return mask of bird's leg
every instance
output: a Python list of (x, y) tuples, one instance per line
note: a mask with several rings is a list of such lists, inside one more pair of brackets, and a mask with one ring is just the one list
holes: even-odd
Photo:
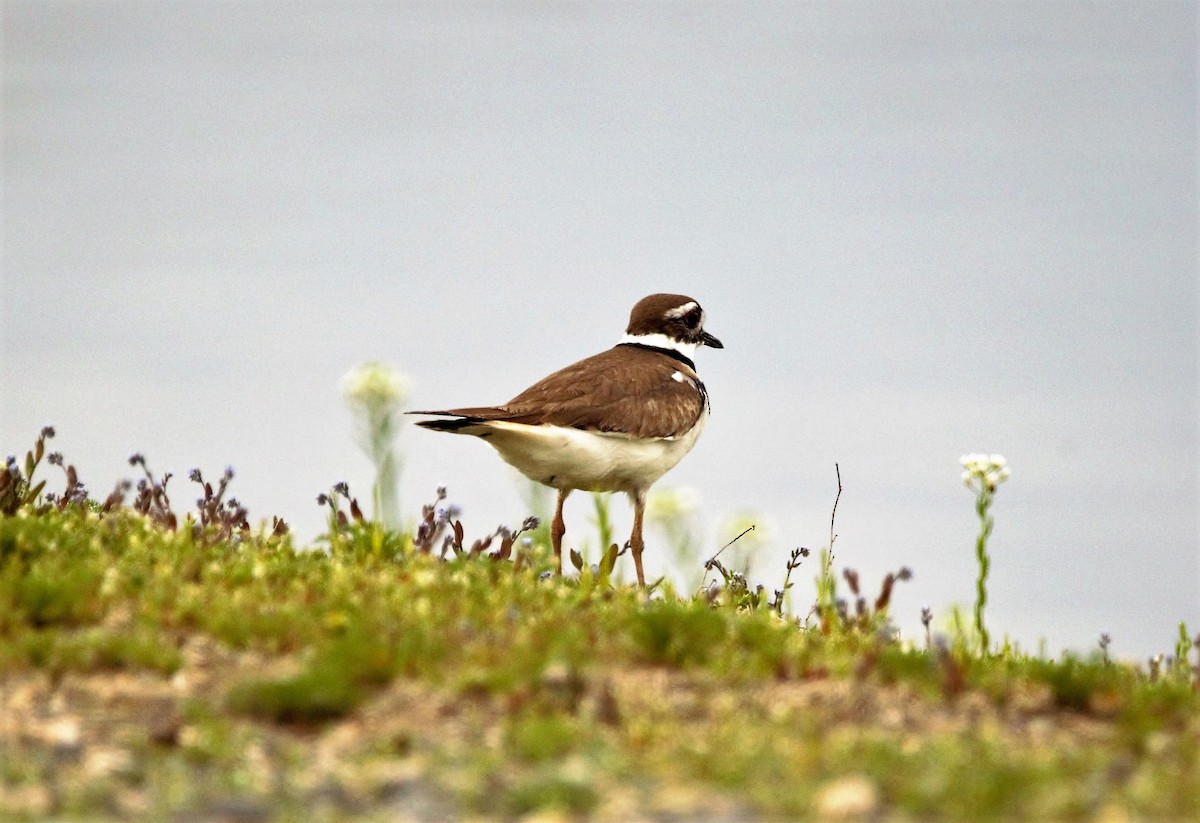
[(642, 561), (644, 546), (642, 534), (643, 530), (643, 518), (646, 500), (646, 492), (642, 491), (630, 492), (630, 496), (634, 507), (634, 516), (633, 527), (630, 542), (630, 546), (636, 570), (638, 585), (644, 588), (645, 582)]
[(557, 495), (556, 511), (551, 527), (552, 544), (556, 560), (557, 574), (561, 576), (562, 572), (562, 539), (565, 533), (565, 525), (563, 517), (563, 505), (571, 489), (559, 489)]

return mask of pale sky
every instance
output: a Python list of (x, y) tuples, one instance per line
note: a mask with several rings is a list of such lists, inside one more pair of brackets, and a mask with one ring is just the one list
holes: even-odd
[[(410, 377), (413, 407), (501, 403), (547, 372), (616, 343), (636, 299), (661, 290), (697, 297), (726, 349), (697, 353), (714, 412), (696, 450), (659, 485), (696, 491), (705, 556), (729, 539), (727, 520), (748, 510), (766, 544), (753, 576), (774, 589), (791, 548), (825, 543), (838, 463), (845, 487), (838, 513), (838, 558), (872, 584), (903, 564), (916, 576), (897, 590), (893, 616), (915, 638), (923, 604), (940, 616), (974, 601), (974, 511), (957, 466), (963, 452), (1003, 452), (1014, 473), (997, 498), (988, 620), (993, 637), (1087, 650), (1107, 631), (1121, 657), (1169, 651), (1180, 619), (1200, 631), (1200, 523), (1198, 509), (1196, 6), (1191, 3), (513, 3), (19, 2), (3, 1), (3, 260), (0, 290), (0, 451), (24, 452), (44, 423), (97, 497), (131, 472), (124, 459), (142, 451), (157, 471), (173, 471), (176, 501), (191, 500), (187, 470), (236, 468), (233, 490), (258, 519), (281, 514), (308, 540), (322, 527), (315, 495), (342, 479), (365, 498), (372, 479), (340, 392), (340, 376), (362, 360), (384, 360)], [(444, 483), (472, 535), (525, 517), (522, 486), (486, 444), (407, 428), (401, 506), (411, 515)], [(589, 501), (579, 494), (567, 504), (568, 538), (595, 541)], [(647, 573), (663, 568), (663, 536), (648, 533)], [(798, 601), (811, 599), (815, 559), (796, 574)], [(618, 531), (629, 528), (628, 503), (613, 499)]]

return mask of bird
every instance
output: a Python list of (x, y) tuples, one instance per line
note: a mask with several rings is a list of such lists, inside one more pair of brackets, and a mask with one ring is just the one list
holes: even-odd
[(725, 348), (720, 340), (704, 329), (705, 313), (698, 301), (685, 295), (660, 293), (647, 296), (634, 305), (624, 334), (615, 346), (550, 374), (502, 405), (408, 412), (438, 418), (416, 422), (418, 426), (435, 431), (474, 436), (493, 446), (502, 458), (529, 479), (557, 490), (555, 515), (551, 525), (551, 537), (558, 574), (562, 572), (563, 506), (571, 491), (622, 492), (629, 496), (635, 513), (629, 544), (639, 587), (645, 587), (643, 521), (649, 488), (693, 449), (710, 413), (709, 393), (697, 374), (693, 358), (698, 347)]

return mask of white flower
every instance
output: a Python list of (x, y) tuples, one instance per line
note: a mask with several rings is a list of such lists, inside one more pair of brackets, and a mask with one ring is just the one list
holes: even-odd
[(960, 458), (960, 463), (964, 468), (962, 475), (963, 482), (966, 487), (973, 490), (985, 490), (994, 492), (1000, 483), (1004, 482), (1009, 478), (1011, 471), (1004, 456), (999, 454), (972, 453), (964, 455)]
[(354, 368), (342, 378), (342, 390), (347, 401), (354, 405), (370, 408), (396, 409), (401, 405), (407, 392), (407, 381), (402, 375), (385, 364), (376, 362), (368, 362)]

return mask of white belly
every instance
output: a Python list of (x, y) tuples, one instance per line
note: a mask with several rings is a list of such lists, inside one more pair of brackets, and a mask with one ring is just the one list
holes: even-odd
[(694, 446), (706, 421), (707, 409), (692, 429), (679, 437), (667, 439), (639, 440), (620, 434), (585, 431), (578, 429), (496, 422), (486, 424), (490, 432), (484, 439), (497, 450), (503, 459), (531, 480), (553, 487), (593, 491), (643, 491), (676, 465)]

